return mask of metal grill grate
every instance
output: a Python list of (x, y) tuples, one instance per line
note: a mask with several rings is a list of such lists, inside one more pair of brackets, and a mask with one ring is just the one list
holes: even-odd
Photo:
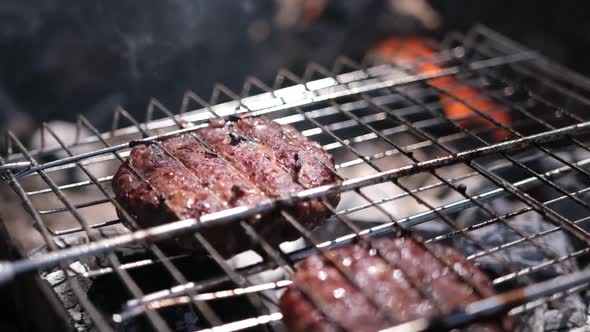
[[(164, 308), (186, 307), (198, 317), (198, 326), (209, 331), (232, 331), (250, 328), (282, 329), (274, 290), (286, 287), (298, 261), (315, 252), (324, 255), (354, 284), (350, 271), (331, 256), (329, 250), (356, 241), (371, 243), (373, 238), (402, 232), (413, 237), (443, 264), (447, 263), (428, 247), (435, 241), (452, 245), (491, 270), (496, 288), (506, 291), (527, 285), (526, 291), (479, 301), (453, 316), (442, 318), (445, 324), (457, 324), (506, 309), (519, 318), (543, 304), (584, 291), (590, 278), (585, 271), (538, 284), (544, 280), (581, 270), (590, 248), (590, 234), (584, 226), (590, 215), (588, 199), (590, 151), (585, 134), (590, 124), (585, 108), (589, 105), (590, 82), (480, 25), (465, 35), (451, 35), (428, 57), (416, 53), (412, 61), (362, 65), (341, 57), (331, 70), (311, 64), (302, 77), (282, 70), (270, 87), (251, 77), (239, 95), (219, 84), (208, 102), (188, 92), (177, 115), (155, 100), (150, 102), (144, 124), (122, 109), (115, 111), (112, 132), (102, 134), (81, 115), (78, 131), (92, 134), (66, 143), (49, 127), (45, 127), (44, 138), (57, 144), (30, 151), (9, 132), (6, 157), (1, 160), (4, 180), (18, 194), (47, 247), (27, 259), (1, 264), (0, 277), (6, 282), (25, 272), (38, 271), (45, 277), (59, 271), (89, 321), (84, 327), (107, 331), (140, 315), (156, 330), (167, 331), (178, 328), (162, 315)], [(111, 175), (129, 153), (131, 147), (202, 128), (212, 118), (244, 113), (295, 126), (306, 136), (321, 143), (336, 159), (339, 184), (304, 190), (296, 196), (275, 200), (258, 206), (234, 208), (149, 229), (114, 234), (106, 230), (120, 229), (115, 209), (124, 210), (115, 200), (110, 186)], [(305, 244), (293, 250), (270, 246), (245, 219), (250, 216), (308, 199), (320, 199), (333, 214), (321, 230), (309, 231), (284, 209), (280, 212), (288, 223), (300, 232)], [(260, 261), (238, 267), (224, 259), (198, 230), (229, 222), (238, 223), (267, 255)], [(187, 255), (168, 257), (158, 244), (160, 239), (184, 233), (193, 233), (217, 266), (198, 280), (185, 272)], [(87, 285), (111, 276), (128, 294), (111, 315), (87, 289)], [(139, 273), (149, 267), (158, 267), (167, 286), (147, 286)], [(242, 299), (247, 310), (222, 310), (211, 301)], [(280, 268), (280, 277), (257, 284), (252, 277)], [(340, 191), (343, 200), (338, 207), (330, 206), (325, 196)], [(524, 263), (514, 259), (514, 252), (534, 252), (535, 258)], [(454, 117), (446, 112), (450, 104), (459, 105), (469, 113)], [(324, 307), (304, 285), (296, 285), (320, 310)], [(441, 70), (417, 73), (416, 68), (425, 63), (437, 65)], [(419, 321), (404, 325), (408, 329), (425, 329), (433, 322)], [(439, 86), (433, 79), (455, 77), (455, 85)], [(131, 259), (120, 252), (131, 246), (141, 247)], [(466, 98), (457, 92), (467, 86), (479, 93)], [(482, 99), (493, 101), (494, 108), (480, 109)], [(536, 220), (540, 228), (523, 225), (526, 220)], [(489, 230), (508, 235), (490, 239)], [(67, 181), (73, 171), (84, 180)], [(122, 213), (128, 224), (135, 224), (129, 213)], [(465, 280), (477, 292), (477, 285)], [(560, 237), (568, 243), (553, 242)]]

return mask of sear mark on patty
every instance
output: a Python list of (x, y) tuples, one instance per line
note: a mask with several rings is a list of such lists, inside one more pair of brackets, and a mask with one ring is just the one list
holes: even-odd
[[(198, 218), (202, 215), (233, 207), (261, 205), (271, 199), (297, 194), (301, 190), (336, 181), (333, 158), (316, 143), (302, 136), (295, 142), (281, 131), (282, 125), (269, 125), (268, 119), (257, 124), (255, 136), (244, 130), (254, 118), (211, 122), (208, 127), (192, 132), (168, 138), (159, 143), (175, 157), (165, 154), (158, 144), (138, 145), (133, 148), (126, 163), (119, 168), (112, 181), (113, 189), (117, 200), (136, 220), (140, 227), (150, 227), (182, 218)], [(249, 240), (242, 229), (234, 224), (226, 225), (226, 230), (209, 231), (212, 242), (226, 257), (250, 248)], [(257, 230), (272, 243), (294, 240), (299, 237), (275, 211), (255, 218)], [(306, 227), (312, 229), (324, 220), (330, 213), (317, 201), (299, 203), (287, 210)], [(193, 250), (199, 246), (188, 240), (177, 246), (184, 250)], [(270, 140), (284, 140), (288, 150), (279, 144), (268, 144)], [(146, 184), (131, 171), (131, 166), (150, 183)], [(339, 198), (336, 194), (330, 201), (337, 204)], [(321, 162), (311, 159), (310, 150)], [(166, 204), (162, 204), (157, 195), (162, 195)], [(258, 139), (263, 135), (266, 140)]]

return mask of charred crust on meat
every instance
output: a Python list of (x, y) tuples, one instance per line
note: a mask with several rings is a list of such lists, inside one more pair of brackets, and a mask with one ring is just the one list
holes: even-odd
[(231, 189), (232, 195), (231, 199), (230, 200), (230, 204), (232, 204), (234, 203), (239, 199), (244, 196), (245, 192), (244, 191), (240, 186), (236, 185), (232, 185)]
[(227, 121), (236, 123), (237, 122), (241, 119), (239, 116), (235, 115), (230, 115), (227, 117)]
[(401, 228), (396, 230), (393, 236), (395, 238), (409, 237), (413, 236), (415, 238), (419, 238), (409, 230), (405, 228)]
[(167, 200), (165, 196), (158, 192), (156, 192), (156, 195), (158, 203), (160, 208), (164, 209), (168, 208), (166, 206)]
[(294, 156), (294, 168), (296, 172), (299, 172), (301, 170), (302, 166), (300, 158), (299, 153), (295, 153)]
[(154, 143), (151, 141), (137, 140), (133, 140), (128, 143), (128, 146), (131, 148), (137, 147), (135, 146), (145, 145), (149, 145)]
[(365, 242), (365, 241), (369, 240), (368, 238), (360, 236), (357, 236), (353, 238), (352, 237), (351, 244), (356, 245), (358, 245)]
[(299, 154), (295, 152), (294, 157), (294, 177), (295, 181), (298, 181), (299, 175), (299, 173), (302, 167), (302, 165)]
[(219, 155), (216, 151), (209, 149), (207, 149), (204, 153), (205, 157), (210, 158), (214, 158), (219, 157)]
[(457, 187), (457, 189), (460, 193), (465, 194), (466, 194), (467, 188), (465, 184), (459, 184)]
[(229, 133), (230, 140), (230, 144), (235, 146), (236, 145), (243, 142), (247, 142), (248, 140), (248, 139), (241, 135), (235, 132), (233, 132)]

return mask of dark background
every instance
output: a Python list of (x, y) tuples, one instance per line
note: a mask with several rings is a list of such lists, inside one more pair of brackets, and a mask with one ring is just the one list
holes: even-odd
[(437, 16), (434, 23), (424, 19), (429, 13), (408, 14), (399, 9), (400, 5), (421, 2), (412, 0), (242, 0), (142, 0), (92, 0), (76, 2), (61, 0), (35, 0), (27, 1), (5, 0), (0, 3), (0, 127), (14, 129), (20, 136), (29, 137), (33, 127), (44, 121), (57, 120), (74, 121), (76, 114), (83, 113), (102, 129), (109, 128), (112, 108), (121, 105), (142, 119), (145, 107), (150, 97), (157, 97), (176, 110), (185, 90), (190, 88), (207, 99), (214, 82), (221, 82), (238, 91), (245, 77), (253, 74), (269, 82), (280, 67), (287, 67), (301, 74), (305, 63), (312, 60), (328, 65), (339, 53), (360, 58), (379, 41), (396, 34), (421, 34), (440, 38), (449, 30), (465, 31), (476, 23), (483, 23), (583, 73), (590, 73), (590, 65), (587, 60), (590, 38), (589, 3), (581, 1), (464, 1), (438, 0), (424, 1)]

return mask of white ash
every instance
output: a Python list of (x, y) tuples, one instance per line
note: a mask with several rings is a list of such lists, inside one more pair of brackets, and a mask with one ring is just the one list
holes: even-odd
[(526, 315), (519, 323), (516, 330), (518, 332), (547, 332), (572, 331), (577, 328), (582, 328), (575, 331), (588, 331), (587, 318), (588, 320), (588, 310), (587, 301), (582, 295), (574, 294), (560, 300), (538, 306)]
[[(518, 316), (517, 331), (562, 331), (586, 325), (588, 317), (588, 298), (583, 294), (575, 294), (539, 306)], [(538, 265), (553, 258), (551, 254), (560, 257), (569, 255), (577, 249), (577, 240), (560, 230), (534, 239), (535, 243), (540, 247), (548, 249), (550, 253), (545, 252), (526, 241), (522, 243), (497, 251), (496, 256), (504, 259), (515, 271)], [(489, 248), (498, 246), (523, 238), (501, 222), (497, 222), (468, 233)], [(526, 236), (553, 229), (557, 226), (536, 212), (530, 211), (505, 220), (513, 227), (517, 229)], [(520, 278), (522, 282), (540, 281), (555, 277), (581, 268), (580, 263), (573, 259), (568, 259), (563, 265), (555, 264), (527, 275), (528, 280)], [(522, 209), (525, 205), (510, 195), (506, 195), (484, 205), (499, 216)], [(570, 199), (551, 203), (550, 208), (572, 220), (587, 216), (588, 212), (577, 206)], [(456, 219), (460, 227), (466, 227), (494, 218), (479, 208), (473, 208), (462, 211)], [(569, 174), (551, 179), (568, 192), (573, 192), (586, 187), (588, 181), (579, 175)], [(475, 259), (485, 269), (499, 276), (505, 274), (501, 262), (489, 254)], [(465, 255), (473, 255), (483, 250), (460, 234), (454, 238), (454, 245), (462, 250)], [(535, 198), (542, 202), (555, 198), (556, 192), (545, 186), (539, 186), (533, 189)], [(549, 158), (527, 165), (540, 172), (563, 166)], [(501, 172), (501, 176), (508, 181), (513, 182), (520, 180), (519, 176), (530, 177), (515, 169), (506, 169)], [(473, 192), (484, 192), (492, 188), (481, 186)], [(567, 158), (571, 160), (574, 153)]]
[[(547, 253), (525, 241), (521, 243), (499, 251), (495, 253), (478, 258), (477, 262), (486, 269), (491, 271), (500, 276), (505, 273), (499, 257), (503, 258), (515, 271), (538, 265), (552, 257), (547, 257)], [(500, 221), (468, 233), (473, 237), (489, 248), (494, 248), (523, 238)], [(539, 214), (529, 212), (506, 220), (508, 224), (527, 236), (532, 235), (555, 228), (553, 224), (543, 219)], [(563, 231), (557, 231), (550, 234), (536, 238), (532, 241), (549, 252), (554, 254), (558, 257), (565, 256), (574, 252), (571, 240)], [(481, 209), (474, 208), (463, 211), (457, 220), (460, 227), (466, 227), (494, 218)], [(507, 213), (519, 210), (520, 205), (505, 198), (500, 198), (484, 205), (501, 216)], [(458, 235), (455, 241), (457, 247), (462, 248), (464, 254), (469, 255), (477, 254), (483, 249), (464, 236)], [(542, 270), (534, 275), (542, 279), (556, 276), (567, 272), (561, 265), (553, 265)], [(567, 261), (566, 265), (575, 268), (573, 261)]]
[[(89, 331), (92, 325), (90, 319), (87, 314), (82, 308), (72, 290), (70, 284), (66, 282), (66, 278), (62, 270), (52, 271), (54, 272), (42, 273), (41, 277), (49, 283), (53, 288), (59, 299), (60, 299), (71, 318), (71, 324), (80, 332)], [(87, 292), (90, 288), (92, 284), (90, 280), (82, 277), (78, 274), (68, 271), (69, 277), (78, 281), (83, 291)], [(81, 264), (77, 263), (74, 263), (69, 266), (77, 270), (81, 269)]]

